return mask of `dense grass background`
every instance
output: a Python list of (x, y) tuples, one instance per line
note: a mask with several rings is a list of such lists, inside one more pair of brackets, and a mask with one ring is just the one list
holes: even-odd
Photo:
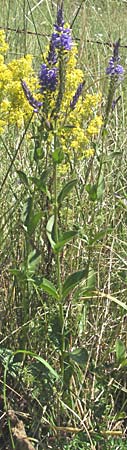
[[(78, 227), (80, 238), (66, 247), (61, 259), (63, 277), (85, 266), (87, 260), (91, 263), (87, 285), (71, 296), (65, 306), (66, 328), (66, 339), (72, 350), (77, 348), (86, 350), (86, 354), (79, 353), (79, 358), (67, 373), (62, 394), (60, 382), (55, 380), (51, 372), (36, 359), (30, 351), (42, 356), (59, 373), (60, 324), (54, 300), (27, 284), (22, 277), (18, 277), (12, 270), (23, 267), (27, 251), (27, 244), (23, 226), (23, 220), (28, 192), (28, 188), (24, 180), (17, 176), (17, 171), (24, 171), (29, 179), (35, 172), (35, 163), (33, 159), (33, 142), (26, 139), (20, 149), (7, 178), (5, 178), (18, 141), (17, 130), (0, 139), (1, 161), (0, 177), (1, 181), (1, 224), (0, 228), (1, 250), (1, 271), (0, 318), (1, 328), (0, 341), (1, 379), (0, 383), (1, 397), (1, 413), (0, 450), (14, 448), (10, 438), (7, 416), (4, 411), (6, 401), (9, 409), (13, 409), (24, 422), (27, 434), (33, 439), (33, 444), (38, 450), (51, 448), (69, 450), (76, 449), (115, 449), (126, 450), (127, 402), (127, 384), (126, 380), (127, 310), (126, 296), (127, 290), (127, 260), (126, 256), (127, 240), (127, 158), (126, 154), (127, 140), (126, 74), (127, 52), (126, 20), (127, 6), (125, 1), (110, 0), (102, 1), (84, 1), (76, 18), (81, 1), (70, 1), (64, 0), (65, 19), (73, 25), (73, 36), (78, 45), (79, 56), (78, 63), (83, 68), (86, 80), (86, 88), (93, 92), (101, 91), (103, 95), (102, 106), (102, 114), (104, 114), (109, 83), (105, 75), (105, 69), (112, 52), (112, 43), (121, 37), (120, 55), (125, 71), (123, 84), (118, 87), (117, 93), (121, 95), (121, 99), (112, 115), (110, 115), (105, 143), (105, 155), (103, 163), (103, 174), (102, 191), (99, 199), (93, 202), (85, 189), (85, 184), (88, 162), (81, 163), (77, 170), (78, 183), (78, 198), (73, 191), (64, 206), (61, 216), (61, 224)], [(33, 64), (37, 73), (41, 60), (41, 54), (49, 40), (56, 14), (56, 2), (50, 0), (39, 2), (29, 0), (13, 1), (1, 1), (2, 15), (0, 25), (5, 31), (9, 44), (8, 61), (31, 52), (34, 56)], [(31, 237), (30, 246), (37, 250), (41, 256), (35, 271), (36, 276), (45, 276), (54, 282), (55, 268), (54, 260), (45, 236), (45, 228), (50, 212), (50, 206), (42, 193), (37, 192), (34, 201), (34, 208), (43, 212), (42, 220)], [(97, 143), (97, 155), (88, 178), (88, 182), (95, 185), (100, 166), (101, 137)], [(14, 351), (23, 349), (30, 354), (16, 354), (9, 362), (6, 381), (3, 377), (8, 356)], [(61, 177), (61, 187), (68, 178), (67, 174)], [(52, 180), (48, 179), (48, 188)], [(76, 434), (75, 429), (82, 430)]]

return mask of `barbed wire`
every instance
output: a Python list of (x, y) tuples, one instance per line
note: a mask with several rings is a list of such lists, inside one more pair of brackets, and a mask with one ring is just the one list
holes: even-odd
[[(35, 31), (26, 30), (28, 29), (24, 28), (25, 29), (16, 28), (8, 27), (10, 26), (4, 27), (0, 26), (0, 29), (2, 29), (6, 31), (11, 31), (17, 33), (24, 33), (25, 35), (29, 35), (36, 36), (37, 38), (40, 36), (50, 38), (50, 34), (38, 32), (35, 26), (34, 20), (33, 22), (35, 29)], [(105, 46), (112, 48), (114, 45), (113, 41), (104, 41), (104, 42), (97, 39), (86, 39), (86, 42), (89, 43)], [(77, 9), (77, 10), (71, 24), (70, 23), (70, 28), (72, 29), (75, 22), (83, 5), (86, 1), (87, 0), (81, 0), (81, 2)], [(57, 8), (59, 7), (63, 7), (63, 4), (64, 0), (57, 0)], [(127, 48), (127, 45), (124, 45), (120, 44), (119, 47), (123, 48)], [(75, 36), (75, 40), (78, 41), (79, 41), (82, 39)], [(52, 0), (51, 0), (52, 10), (53, 8), (53, 4)], [(29, 2), (29, 0), (27, 0), (28, 2), (29, 7), (30, 7)], [(40, 43), (39, 41), (39, 45), (40, 47)], [(32, 15), (32, 10), (31, 13)]]
[[(28, 30), (24, 29), (14, 28), (8, 27), (4, 27), (0, 26), (0, 30), (1, 29), (5, 31), (11, 31), (17, 33), (23, 33), (34, 36), (36, 37), (37, 35), (40, 36), (45, 37), (49, 37), (50, 39), (50, 34), (42, 33), (38, 32), (38, 33)], [(87, 44), (88, 43), (91, 43), (99, 45), (107, 46), (111, 48), (114, 45), (113, 42), (104, 41), (104, 42), (98, 40), (90, 39), (86, 39)], [(123, 48), (127, 48), (127, 45), (124, 45), (120, 44), (120, 47)], [(75, 40), (80, 41), (81, 39), (77, 37), (75, 37)]]

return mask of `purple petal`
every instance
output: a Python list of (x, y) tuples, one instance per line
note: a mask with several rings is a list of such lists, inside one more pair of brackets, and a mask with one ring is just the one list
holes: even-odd
[(23, 80), (21, 80), (21, 84), (25, 95), (30, 105), (34, 108), (34, 112), (36, 112), (37, 113), (39, 109), (42, 105), (42, 102), (39, 101), (34, 98), (25, 81)]

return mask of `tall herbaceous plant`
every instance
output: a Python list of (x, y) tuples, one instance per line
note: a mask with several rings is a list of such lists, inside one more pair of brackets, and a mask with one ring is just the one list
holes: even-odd
[[(98, 111), (101, 99), (101, 93), (89, 94), (85, 89), (85, 76), (78, 66), (77, 61), (77, 49), (75, 44), (72, 40), (71, 29), (64, 22), (62, 6), (58, 9), (56, 23), (50, 40), (49, 47), (42, 56), (43, 61), (37, 76), (32, 68), (32, 59), (31, 54), (19, 59), (13, 60), (7, 64), (4, 61), (4, 54), (8, 49), (3, 31), (0, 32), (1, 51), (0, 62), (0, 92), (1, 98), (0, 121), (0, 129), (2, 136), (16, 124), (18, 133), (22, 133), (21, 141), (26, 133), (27, 140), (27, 130), (31, 122), (31, 127), (28, 136), (27, 145), (34, 139), (35, 150), (34, 155), (36, 177), (30, 178), (35, 186), (28, 199), (27, 211), (23, 224), (27, 242), (27, 251), (34, 251), (31, 244), (30, 235), (37, 226), (42, 214), (41, 209), (34, 218), (35, 224), (30, 228), (32, 218), (28, 217), (34, 199), (36, 186), (48, 197), (48, 204), (50, 203), (48, 220), (46, 226), (46, 231), (55, 261), (54, 279), (55, 286), (51, 284), (52, 274), (49, 279), (45, 279), (41, 288), (56, 299), (56, 306), (59, 310), (59, 318), (61, 330), (61, 368), (63, 372), (63, 361), (65, 349), (64, 305), (65, 299), (72, 290), (86, 275), (86, 269), (72, 274), (67, 278), (61, 278), (61, 254), (66, 244), (77, 237), (77, 231), (74, 223), (71, 230), (66, 229), (66, 219), (62, 210), (64, 200), (74, 189), (77, 196), (77, 182), (76, 173), (79, 162), (85, 163), (86, 159), (94, 157), (94, 142), (102, 124), (102, 118)], [(45, 186), (45, 181), (50, 174), (51, 185), (51, 193)], [(64, 177), (69, 180), (64, 184)]]
[[(103, 119), (100, 112), (101, 106), (101, 92), (92, 93), (88, 90), (85, 75), (78, 65), (78, 53), (76, 45), (72, 39), (72, 34), (69, 25), (64, 22), (62, 2), (57, 11), (57, 17), (48, 47), (43, 55), (38, 76), (32, 68), (32, 56), (30, 55), (6, 63), (4, 57), (9, 49), (6, 43), (4, 32), (0, 30), (0, 132), (2, 138), (15, 127), (16, 132), (19, 137), (15, 153), (11, 158), (10, 165), (2, 184), (4, 186), (11, 170), (16, 161), (19, 150), (25, 139), (28, 151), (32, 146), (33, 156), (29, 177), (24, 171), (16, 170), (17, 177), (25, 186), (25, 195), (26, 199), (21, 216), (21, 224), (24, 237), (24, 250), (19, 265), (11, 269), (11, 273), (18, 281), (21, 290), (22, 310), (22, 324), (29, 322), (29, 318), (36, 317), (36, 305), (42, 305), (42, 312), (46, 301), (51, 312), (56, 318), (56, 335), (54, 363), (59, 374), (58, 388), (61, 404), (72, 408), (71, 400), (71, 380), (75, 365), (79, 365), (79, 381), (81, 376), (81, 370), (86, 365), (88, 358), (87, 350), (79, 345), (72, 345), (76, 342), (71, 319), (73, 294), (76, 302), (89, 286), (91, 290), (90, 278), (93, 274), (91, 264), (92, 238), (90, 234), (90, 242), (84, 234), (85, 213), (81, 197), (86, 183), (86, 193), (92, 201), (102, 201), (104, 188), (103, 157), (107, 123), (109, 115), (118, 101), (113, 99), (115, 92), (124, 71), (118, 60), (119, 40), (114, 46), (114, 52), (105, 73), (110, 77), (109, 90), (105, 113)], [(28, 340), (29, 324), (22, 331), (19, 341), (20, 349), (26, 349), (30, 345)], [(96, 154), (98, 162), (96, 184), (87, 184)], [(96, 152), (100, 135), (102, 139), (102, 154)], [(82, 245), (82, 257), (80, 254), (78, 242), (81, 238)], [(52, 339), (51, 325), (47, 324), (47, 331)], [(34, 324), (34, 334), (41, 332), (36, 329), (36, 320)], [(33, 317), (31, 306), (36, 298), (33, 308)], [(75, 212), (75, 198), (77, 199)], [(50, 349), (54, 353), (54, 346)]]

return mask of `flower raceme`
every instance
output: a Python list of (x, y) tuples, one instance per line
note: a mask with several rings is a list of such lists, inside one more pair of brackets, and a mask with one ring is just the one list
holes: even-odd
[(106, 69), (106, 74), (111, 76), (112, 77), (116, 77), (116, 81), (117, 80), (121, 81), (123, 76), (124, 71), (123, 67), (119, 64), (120, 58), (119, 54), (120, 38), (114, 45), (114, 47), (113, 56), (110, 58), (108, 66)]
[(45, 65), (47, 64), (42, 64), (41, 67), (40, 71), (39, 76), (40, 92), (43, 93), (44, 91), (48, 91), (52, 92), (56, 90), (56, 88), (58, 80), (58, 69), (55, 67), (49, 68)]
[(57, 85), (58, 81), (58, 68), (53, 66), (57, 65), (56, 64), (58, 60), (58, 53), (55, 52), (58, 50), (62, 52), (71, 50), (72, 46), (71, 32), (70, 28), (64, 28), (64, 24), (63, 13), (62, 7), (58, 8), (57, 17), (57, 21), (55, 25), (54, 25), (56, 32), (52, 34), (49, 47), (49, 52), (47, 58), (48, 65), (44, 63), (41, 66), (40, 73), (39, 71), (39, 76), (40, 92), (42, 93), (47, 90), (48, 91), (52, 92), (56, 90)]
[(73, 110), (74, 109), (79, 98), (82, 92), (83, 87), (85, 83), (85, 81), (84, 81), (80, 83), (75, 94), (74, 94), (73, 98), (70, 103), (70, 108)]
[(121, 76), (123, 75), (124, 71), (123, 67), (119, 64), (118, 63), (119, 60), (117, 58), (117, 62), (114, 57), (111, 57), (109, 61), (109, 64), (106, 70), (106, 74), (111, 76), (115, 76), (115, 75), (120, 79)]
[(114, 96), (115, 92), (117, 87), (119, 84), (123, 79), (124, 70), (122, 65), (119, 64), (120, 60), (119, 52), (120, 40), (119, 38), (115, 43), (114, 45), (113, 56), (110, 58), (108, 66), (106, 69), (106, 74), (111, 77), (110, 78), (109, 90), (107, 99), (107, 103), (106, 108), (104, 122), (104, 129), (106, 128), (110, 111), (113, 111), (117, 103), (121, 97), (122, 96), (118, 96), (118, 97), (115, 101)]
[(58, 8), (57, 15), (57, 20), (55, 25), (54, 25), (56, 32), (52, 34), (51, 41), (54, 46), (56, 49), (60, 49), (68, 51), (70, 51), (72, 47), (72, 43), (71, 32), (70, 28), (65, 28), (64, 25), (63, 11), (63, 7), (61, 6), (62, 7)]
[(40, 107), (42, 106), (42, 102), (39, 101), (34, 98), (31, 93), (25, 81), (21, 80), (21, 84), (25, 95), (30, 105), (33, 107), (34, 111), (34, 112), (38, 112)]

